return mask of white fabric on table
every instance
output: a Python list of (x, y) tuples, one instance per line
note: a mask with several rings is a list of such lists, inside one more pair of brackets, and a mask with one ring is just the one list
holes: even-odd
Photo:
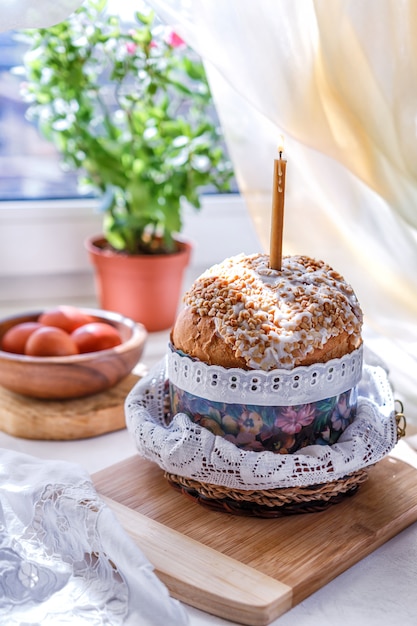
[(47, 461), (4, 449), (0, 453), (0, 623), (9, 625), (38, 624), (53, 626), (64, 623), (91, 626), (186, 626), (188, 619), (181, 605), (169, 596), (167, 589), (157, 578), (150, 563), (121, 527), (113, 513), (99, 498), (87, 473), (78, 465), (60, 461)]

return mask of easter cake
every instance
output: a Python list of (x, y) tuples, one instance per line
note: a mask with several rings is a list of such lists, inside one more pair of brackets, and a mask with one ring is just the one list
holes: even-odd
[(397, 441), (394, 403), (385, 369), (364, 364), (362, 332), (363, 315), (358, 300), (352, 288), (339, 273), (324, 262), (305, 256), (285, 256), (279, 271), (270, 267), (268, 254), (255, 253), (228, 258), (206, 270), (193, 284), (184, 297), (184, 304), (171, 331), (166, 357), (130, 392), (125, 404), (126, 422), (140, 455), (157, 463), (172, 486), (210, 508), (236, 514), (269, 517), (322, 510), (355, 492), (368, 475), (367, 470), (390, 451)]

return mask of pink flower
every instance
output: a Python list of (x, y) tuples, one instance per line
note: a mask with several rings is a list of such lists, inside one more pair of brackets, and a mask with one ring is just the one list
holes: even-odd
[(301, 405), (297, 411), (297, 407), (286, 407), (279, 416), (275, 419), (275, 425), (280, 428), (286, 433), (291, 434), (299, 433), (304, 426), (308, 426), (315, 418), (315, 410), (313, 405), (308, 404), (306, 405)]
[(133, 55), (135, 53), (137, 46), (134, 42), (128, 42), (126, 45), (126, 50), (129, 55)]
[(165, 42), (169, 45), (174, 48), (177, 48), (185, 46), (186, 44), (182, 38), (173, 31), (168, 31), (165, 36)]

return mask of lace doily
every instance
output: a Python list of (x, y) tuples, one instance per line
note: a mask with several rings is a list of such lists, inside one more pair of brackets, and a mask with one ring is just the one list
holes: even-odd
[(308, 366), (300, 366), (290, 370), (279, 369), (268, 372), (260, 370), (246, 370), (210, 365), (193, 359), (171, 349), (167, 356), (167, 377), (174, 385), (191, 394), (216, 402), (220, 402), (270, 406), (288, 406), (309, 403), (338, 395), (356, 386), (362, 378), (363, 358), (363, 346), (339, 359), (334, 359), (326, 363), (321, 363)]
[(397, 442), (394, 402), (386, 371), (380, 366), (364, 365), (362, 378), (358, 387), (358, 402), (355, 420), (343, 433), (336, 444), (329, 446), (314, 445), (303, 448), (296, 454), (275, 454), (269, 451), (257, 452), (242, 450), (226, 440), (195, 424), (184, 413), (178, 413), (167, 421), (167, 366), (165, 357), (145, 378), (138, 382), (129, 394), (125, 402), (126, 424), (140, 455), (156, 463), (167, 472), (204, 482), (236, 489), (272, 489), (324, 483), (339, 479), (357, 470), (372, 465), (387, 455)]

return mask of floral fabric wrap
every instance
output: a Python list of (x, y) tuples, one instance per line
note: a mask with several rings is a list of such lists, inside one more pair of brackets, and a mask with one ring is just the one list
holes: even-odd
[(275, 370), (268, 372), (253, 370), (248, 371), (208, 365), (172, 349), (168, 356), (168, 374), (170, 393), (171, 414), (184, 413), (194, 422), (245, 450), (260, 451), (266, 450), (285, 454), (289, 454), (309, 445), (333, 445), (356, 416), (357, 396), (357, 387), (362, 375), (363, 358), (362, 347), (340, 359), (334, 359), (326, 363), (298, 367), (291, 370)]

